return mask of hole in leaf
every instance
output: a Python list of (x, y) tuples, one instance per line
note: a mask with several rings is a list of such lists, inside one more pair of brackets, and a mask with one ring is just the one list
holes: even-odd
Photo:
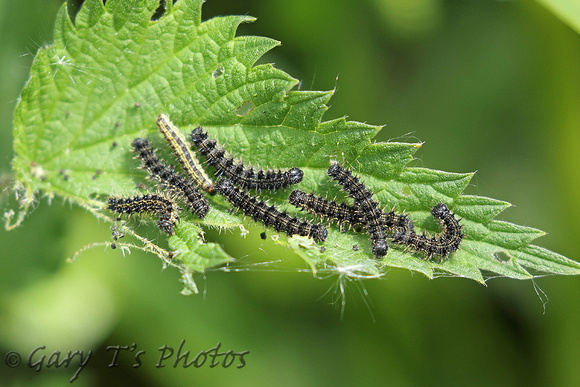
[[(160, 19), (166, 13), (167, 7), (167, 0), (160, 0), (158, 8), (155, 11), (151, 18), (152, 21), (156, 21)], [(175, 4), (175, 0), (169, 0), (173, 2)]]
[(240, 117), (246, 116), (248, 114), (254, 109), (254, 104), (250, 101), (246, 101), (236, 109), (236, 115)]
[(219, 66), (212, 74), (212, 75), (214, 79), (219, 77), (223, 75), (224, 74), (224, 70), (223, 66)]
[(498, 251), (493, 253), (494, 258), (500, 262), (505, 263), (510, 262), (512, 258), (510, 255), (503, 251)]

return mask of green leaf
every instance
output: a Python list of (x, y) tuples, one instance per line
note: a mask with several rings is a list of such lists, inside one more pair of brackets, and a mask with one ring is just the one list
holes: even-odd
[(184, 265), (197, 272), (202, 272), (205, 268), (229, 262), (234, 259), (224, 252), (218, 244), (212, 243), (205, 243), (199, 240), (196, 236), (204, 231), (200, 227), (186, 221), (182, 221), (175, 229), (175, 234), (169, 238), (169, 246), (173, 252), (173, 258), (178, 260)]
[[(314, 273), (332, 273), (366, 278), (382, 276), (390, 266), (421, 272), (430, 278), (441, 275), (464, 277), (483, 283), (489, 275), (528, 279), (538, 274), (580, 274), (580, 263), (529, 244), (544, 232), (492, 219), (511, 204), (484, 197), (461, 195), (474, 174), (451, 173), (407, 166), (420, 144), (392, 142), (382, 143), (371, 142), (382, 127), (340, 119), (321, 121), (333, 92), (293, 90), (298, 81), (270, 64), (256, 64), (263, 54), (280, 43), (266, 37), (234, 36), (240, 23), (254, 21), (249, 16), (225, 16), (201, 22), (201, 0), (179, 0), (157, 20), (150, 20), (158, 6), (158, 0), (99, 0), (86, 0), (73, 24), (64, 5), (57, 16), (54, 44), (39, 50), (14, 115), (14, 168), (22, 196), (20, 215), (9, 228), (20, 223), (35, 199), (35, 192), (64, 198), (88, 209), (101, 219), (113, 222), (104, 207), (107, 195), (139, 195), (137, 184), (144, 181), (145, 173), (131, 155), (131, 140), (140, 136), (149, 136), (167, 160), (171, 156), (156, 129), (155, 116), (166, 112), (186, 135), (196, 124), (203, 124), (206, 130), (233, 154), (251, 164), (278, 168), (301, 167), (305, 176), (298, 189), (350, 201), (329, 179), (326, 172), (332, 160), (344, 162), (362, 179), (383, 207), (407, 213), (419, 230), (437, 234), (440, 227), (430, 214), (431, 207), (440, 202), (446, 203), (462, 220), (465, 238), (458, 251), (445, 262), (425, 261), (421, 255), (393, 245), (383, 260), (374, 259), (367, 234), (330, 226), (328, 238), (322, 246), (306, 238), (281, 236), (275, 240), (302, 258)], [(211, 210), (203, 221), (181, 212), (182, 221), (168, 241), (171, 253), (132, 231), (127, 222), (118, 226), (139, 240), (141, 248), (152, 252), (181, 271), (186, 293), (197, 292), (192, 275), (233, 260), (216, 242), (204, 241), (204, 228), (239, 228), (243, 233), (250, 220), (230, 213), (228, 203), (220, 196), (210, 197)], [(299, 212), (287, 203), (289, 191), (261, 195), (292, 214)], [(124, 243), (122, 249), (138, 246)]]
[(204, 232), (199, 226), (186, 221), (181, 221), (175, 229), (175, 234), (170, 237), (168, 241), (170, 247), (172, 251), (172, 257), (173, 263), (179, 265), (182, 271), (182, 277), (185, 287), (182, 293), (187, 294), (198, 293), (196, 285), (192, 278), (193, 272), (203, 272), (206, 268), (234, 261), (217, 243), (205, 243), (197, 236)]

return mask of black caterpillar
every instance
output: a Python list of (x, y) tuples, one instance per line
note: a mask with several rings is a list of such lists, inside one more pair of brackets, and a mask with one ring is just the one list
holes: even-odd
[(334, 162), (328, 170), (328, 174), (333, 179), (337, 181), (342, 185), (344, 190), (355, 200), (355, 203), (364, 217), (364, 226), (369, 234), (373, 248), (373, 254), (378, 257), (386, 255), (388, 248), (386, 241), (385, 226), (382, 217), (382, 212), (378, 207), (378, 203), (372, 199), (372, 193), (368, 191), (364, 184), (360, 182), (358, 177), (353, 176), (351, 172)]
[(303, 171), (298, 168), (292, 168), (288, 170), (263, 170), (261, 169), (255, 170), (251, 167), (246, 168), (242, 162), (234, 160), (232, 156), (226, 154), (224, 148), (218, 145), (216, 141), (208, 138), (208, 134), (199, 126), (192, 131), (190, 138), (194, 145), (198, 147), (199, 151), (206, 159), (208, 164), (216, 168), (218, 175), (227, 178), (235, 185), (247, 190), (254, 189), (259, 191), (266, 190), (274, 191), (285, 187), (292, 184), (296, 184), (302, 181), (303, 175)]
[(307, 222), (291, 216), (285, 212), (281, 212), (274, 206), (269, 206), (264, 202), (250, 195), (246, 192), (237, 189), (231, 180), (224, 178), (216, 182), (216, 190), (222, 195), (235, 207), (239, 209), (246, 215), (250, 216), (256, 221), (260, 221), (267, 226), (271, 226), (278, 232), (282, 231), (290, 236), (294, 235), (307, 236), (313, 238), (318, 241), (324, 241), (327, 236), (327, 230), (323, 226)]
[[(347, 223), (351, 225), (364, 225), (365, 220), (364, 215), (360, 208), (355, 206), (351, 206), (343, 202), (338, 203), (334, 200), (329, 200), (312, 194), (308, 194), (300, 190), (294, 190), (289, 197), (289, 203), (319, 217), (334, 221), (340, 224)], [(409, 228), (409, 223), (411, 223), (411, 229), (413, 229), (412, 221), (409, 220), (406, 215), (398, 215), (394, 211), (386, 212), (381, 212), (381, 220), (385, 228), (385, 232), (393, 233), (396, 228)]]
[(162, 185), (168, 188), (184, 200), (192, 213), (201, 218), (205, 217), (209, 209), (209, 203), (194, 185), (180, 174), (175, 171), (173, 166), (169, 166), (158, 157), (156, 155), (154, 150), (147, 139), (137, 138), (132, 143), (133, 149), (137, 158), (141, 160), (142, 167), (149, 172), (150, 177), (155, 178)]
[(319, 217), (335, 221), (340, 224), (349, 223), (352, 225), (360, 224), (364, 223), (364, 218), (362, 214), (357, 208), (350, 206), (345, 203), (338, 203), (334, 200), (330, 201), (324, 198), (312, 194), (308, 194), (300, 190), (293, 190), (289, 197), (289, 203)]
[(179, 220), (178, 213), (179, 209), (174, 201), (163, 196), (155, 194), (145, 194), (147, 195), (127, 198), (109, 197), (108, 202), (108, 209), (112, 211), (120, 214), (147, 213), (157, 215), (161, 215), (157, 223), (160, 230), (170, 235), (174, 234), (174, 229)]
[(395, 235), (393, 237), (394, 243), (402, 243), (417, 251), (423, 251), (429, 259), (435, 255), (445, 258), (451, 253), (457, 251), (464, 235), (461, 231), (462, 227), (459, 222), (444, 203), (439, 203), (432, 208), (431, 213), (436, 219), (440, 220), (443, 230), (441, 234), (433, 237), (427, 237), (424, 233), (420, 235), (416, 234), (412, 226), (412, 222), (409, 222), (411, 226), (396, 236), (401, 240), (396, 240)]
[[(445, 257), (458, 249), (463, 237), (461, 230), (462, 226), (445, 204), (439, 203), (432, 208), (431, 214), (442, 222), (443, 230), (441, 234), (433, 237), (427, 237), (424, 233), (419, 235), (415, 232), (413, 222), (405, 215), (401, 215), (394, 212), (381, 212), (381, 219), (384, 225), (385, 233), (391, 235), (391, 239), (394, 243), (406, 245), (417, 251), (424, 252), (428, 259), (436, 255)], [(354, 225), (364, 223), (365, 219), (362, 211), (358, 207), (332, 201), (295, 189), (290, 195), (289, 200), (291, 204), (319, 217), (335, 221), (340, 224), (347, 223)]]

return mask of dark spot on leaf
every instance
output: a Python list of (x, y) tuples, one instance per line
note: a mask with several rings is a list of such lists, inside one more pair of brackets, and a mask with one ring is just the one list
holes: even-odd
[(262, 232), (260, 235), (261, 239), (265, 240), (267, 236), (266, 237), (266, 232)]

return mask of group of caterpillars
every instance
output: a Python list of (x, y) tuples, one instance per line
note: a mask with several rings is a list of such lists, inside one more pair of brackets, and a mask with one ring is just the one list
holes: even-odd
[[(165, 114), (160, 114), (156, 121), (158, 128), (168, 143), (186, 176), (176, 171), (174, 167), (158, 157), (147, 139), (137, 138), (131, 143), (135, 157), (141, 161), (141, 167), (147, 171), (150, 179), (155, 180), (160, 188), (168, 191), (170, 195), (161, 192), (126, 198), (110, 196), (108, 203), (108, 209), (119, 214), (148, 213), (160, 216), (157, 223), (160, 230), (172, 236), (179, 219), (179, 208), (174, 199), (180, 199), (191, 212), (200, 218), (204, 218), (209, 209), (209, 203), (199, 189), (213, 195), (218, 193), (235, 207), (254, 220), (272, 227), (278, 232), (284, 232), (290, 236), (295, 235), (306, 236), (322, 243), (327, 237), (327, 231), (324, 226), (294, 217), (272, 205), (250, 194), (249, 190), (264, 191), (275, 191), (301, 182), (304, 174), (298, 167), (287, 170), (255, 169), (244, 164), (230, 155), (200, 127), (195, 128), (190, 135), (191, 142), (205, 158), (208, 164), (216, 169), (217, 183), (213, 183), (193, 153), (179, 130)], [(346, 223), (366, 230), (370, 237), (373, 253), (378, 258), (385, 256), (388, 250), (387, 237), (393, 242), (424, 253), (428, 260), (436, 256), (442, 260), (458, 249), (463, 237), (459, 222), (443, 202), (434, 206), (431, 213), (442, 225), (442, 233), (432, 237), (415, 233), (413, 222), (405, 215), (397, 215), (393, 211), (383, 212), (372, 198), (373, 194), (348, 170), (336, 163), (332, 163), (327, 174), (342, 187), (354, 201), (353, 205), (331, 201), (296, 189), (290, 194), (289, 203), (323, 219), (336, 222), (341, 226)]]

